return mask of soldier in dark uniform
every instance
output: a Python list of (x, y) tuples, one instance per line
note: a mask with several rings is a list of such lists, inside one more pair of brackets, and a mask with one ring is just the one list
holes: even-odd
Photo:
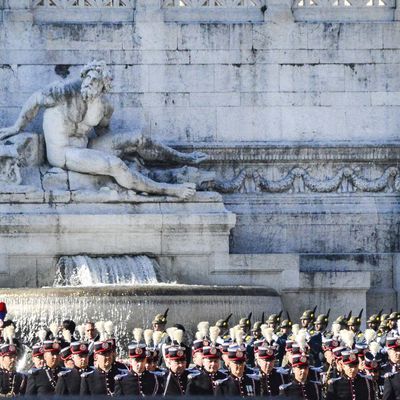
[(233, 314), (231, 313), (225, 319), (221, 319), (216, 322), (215, 325), (216, 326), (219, 328), (220, 328), (220, 337), (222, 340), (222, 341), (228, 338), (229, 336), (229, 321)]
[(2, 360), (2, 368), (0, 374), (0, 396), (11, 397), (24, 394), (26, 389), (27, 380), (27, 376), (21, 373), (16, 372), (17, 350), (16, 346), (13, 344), (5, 344), (0, 347), (0, 353)]
[(288, 378), (287, 373), (283, 373), (284, 370), (275, 368), (275, 362), (278, 349), (277, 345), (270, 345), (266, 344), (258, 347), (257, 351), (255, 353), (256, 364), (259, 368), (259, 394), (262, 396), (275, 396), (279, 395), (279, 387), (284, 384), (288, 383)]
[(228, 348), (229, 368), (229, 374), (227, 378), (216, 381), (216, 396), (238, 396), (245, 397), (257, 395), (256, 388), (257, 390), (257, 385), (255, 379), (245, 373), (246, 364), (246, 352), (244, 347), (234, 343)]
[(80, 391), (81, 379), (81, 374), (89, 371), (88, 363), (89, 361), (89, 344), (82, 342), (74, 342), (70, 344), (71, 357), (75, 367), (69, 368), (71, 369), (66, 368), (58, 374), (58, 380), (56, 385), (55, 392), (58, 395), (79, 395)]
[(286, 342), (290, 336), (292, 332), (291, 333), (292, 326), (292, 322), (290, 318), (289, 313), (287, 313), (287, 319), (282, 320), (279, 326), (279, 333), (276, 335), (278, 336), (277, 343), (279, 347), (278, 349), (278, 353), (276, 362), (278, 366), (281, 366), (282, 364), (283, 359), (285, 355)]
[(379, 310), (381, 311), (377, 314), (374, 314), (370, 316), (366, 322), (368, 328), (371, 329), (375, 330), (377, 333), (381, 320), (381, 315), (383, 310)]
[(168, 346), (165, 351), (166, 362), (168, 370), (168, 372), (165, 378), (164, 388), (163, 392), (164, 396), (178, 396), (186, 394), (186, 389), (188, 381), (188, 376), (190, 373), (190, 371), (186, 369), (187, 365), (187, 358), (185, 353), (186, 349), (182, 347), (178, 346)]
[(152, 372), (162, 372), (163, 370), (158, 366), (159, 356), (159, 350), (153, 347), (147, 347), (146, 350), (146, 362), (145, 366), (147, 371)]
[[(365, 353), (364, 370), (367, 376), (371, 378), (371, 383), (373, 390), (375, 394), (375, 399), (382, 399), (383, 395), (384, 385), (384, 378), (381, 373), (381, 368), (383, 361), (383, 356), (379, 349), (372, 352), (372, 348)], [(376, 342), (375, 344), (379, 346)]]
[(129, 345), (128, 350), (131, 363), (131, 369), (128, 371), (115, 377), (115, 389), (114, 396), (153, 396), (162, 394), (162, 385), (161, 378), (154, 374), (146, 370), (145, 366), (146, 362), (146, 348), (145, 344), (136, 343)]
[(192, 359), (194, 366), (194, 368), (200, 370), (202, 367), (202, 358), (203, 360), (202, 354), (202, 350), (204, 346), (204, 343), (209, 344), (209, 342), (204, 340), (205, 339), (198, 339), (193, 341), (192, 346)]
[(316, 312), (317, 306), (315, 306), (313, 310), (305, 310), (301, 316), (300, 318), (301, 326), (304, 329), (311, 335), (314, 334), (315, 310)]
[(209, 346), (204, 346), (201, 353), (203, 358), (203, 369), (197, 373), (191, 373), (188, 377), (188, 382), (186, 392), (187, 395), (198, 395), (211, 396), (215, 394), (216, 380), (226, 379), (226, 375), (219, 370), (220, 366), (220, 350), (213, 345)]
[(321, 314), (316, 318), (315, 323), (315, 330), (313, 334), (312, 334), (308, 343), (310, 347), (310, 351), (314, 362), (314, 366), (319, 367), (323, 364), (324, 358), (322, 346), (322, 342), (323, 336), (325, 336), (327, 332), (326, 331), (328, 324), (329, 320), (330, 308), (326, 314)]
[(307, 355), (302, 353), (298, 354), (293, 354), (292, 359), (292, 366), (293, 378), (291, 382), (280, 386), (280, 394), (295, 399), (314, 400), (318, 400), (322, 399), (320, 382), (316, 381), (312, 381), (309, 377), (309, 360)]
[(58, 378), (58, 374), (61, 370), (59, 366), (60, 357), (59, 353), (61, 349), (58, 340), (48, 340), (43, 342), (43, 356), (45, 364), (43, 368), (31, 370), (28, 377), (26, 393), (28, 395), (49, 395), (54, 393)]
[(274, 331), (275, 333), (278, 329), (281, 321), (282, 311), (281, 310), (279, 314), (271, 314), (266, 321), (266, 326), (267, 324), (268, 328), (272, 328)]
[(32, 358), (33, 368), (37, 369), (41, 368), (45, 365), (43, 355), (43, 347), (41, 343), (36, 343), (38, 344), (33, 345), (32, 350)]
[(70, 347), (70, 345), (67, 346), (69, 347), (64, 347), (60, 352), (60, 358), (63, 364), (63, 367), (69, 369), (73, 368), (74, 367), (74, 363), (72, 359), (72, 353)]
[(400, 398), (400, 337), (396, 336), (391, 336), (386, 339), (386, 346), (389, 362), (386, 368), (386, 372), (384, 376), (384, 387), (383, 400), (399, 400)]
[(251, 313), (245, 318), (241, 318), (239, 321), (239, 326), (243, 331), (245, 334), (244, 341), (247, 343), (249, 343), (251, 339), (250, 331), (251, 329), (251, 321), (252, 313)]
[(112, 345), (109, 341), (100, 341), (94, 343), (94, 358), (96, 367), (90, 371), (82, 373), (81, 378), (80, 396), (93, 395), (104, 395), (113, 396), (115, 385), (115, 376), (120, 374), (125, 370), (120, 370), (115, 366)]
[(100, 340), (100, 335), (98, 331), (96, 330), (95, 323), (91, 321), (87, 321), (84, 326), (85, 326), (85, 330), (84, 337), (80, 339), (83, 341), (84, 339), (88, 342), (89, 346), (89, 365), (93, 367), (94, 361), (94, 343)]
[(361, 310), (358, 316), (352, 316), (348, 321), (348, 329), (353, 332), (354, 332), (355, 336), (355, 341), (356, 343), (360, 343), (364, 341), (364, 337), (363, 333), (360, 328), (361, 324), (361, 321), (363, 310)]
[(328, 388), (326, 400), (346, 400), (350, 399), (355, 400), (374, 400), (375, 396), (372, 385), (371, 380), (359, 373), (359, 362), (357, 354), (354, 350), (346, 349), (341, 352), (341, 357), (340, 361), (342, 368), (342, 377), (331, 379)]

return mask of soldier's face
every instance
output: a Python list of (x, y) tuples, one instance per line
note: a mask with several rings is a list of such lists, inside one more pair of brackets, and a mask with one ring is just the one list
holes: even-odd
[(146, 361), (145, 367), (147, 371), (155, 371), (157, 368), (157, 363), (153, 361)]
[(34, 365), (34, 367), (38, 369), (43, 367), (45, 364), (43, 356), (35, 356), (31, 358)]
[(277, 325), (273, 322), (268, 322), (268, 328), (271, 328), (275, 330), (276, 326)]
[(113, 356), (111, 352), (107, 352), (109, 353), (97, 354), (96, 361), (97, 368), (98, 368), (104, 371), (109, 371), (111, 368), (113, 361)]
[(359, 331), (358, 330), (357, 326), (355, 325), (350, 325), (348, 326), (350, 331), (355, 332)]
[(195, 354), (194, 352), (192, 359), (193, 357), (193, 363), (196, 364), (196, 365), (201, 367), (203, 365), (203, 361), (201, 352), (196, 352)]
[(316, 323), (315, 325), (316, 331), (321, 332), (323, 331), (325, 327), (324, 325), (320, 323)]
[(307, 319), (302, 319), (301, 322), (301, 324), (303, 328), (307, 328), (309, 324), (309, 320)]
[(90, 324), (86, 324), (85, 329), (85, 335), (88, 340), (93, 340), (96, 336), (96, 331), (94, 325)]
[(228, 356), (228, 354), (222, 354), (222, 359), (225, 364), (226, 368), (230, 369), (229, 368), (229, 361), (230, 363)]
[(11, 355), (7, 356), (7, 355), (2, 357), (2, 364), (3, 368), (9, 371), (11, 371), (15, 369), (16, 361), (17, 359), (15, 355)]
[(328, 364), (332, 364), (332, 362), (334, 359), (334, 358), (333, 354), (331, 350), (328, 350), (324, 352), (324, 354), (325, 358), (328, 363)]
[(48, 367), (52, 369), (56, 367), (58, 365), (59, 361), (59, 354), (50, 352), (51, 351), (48, 351), (43, 354), (44, 359), (45, 363)]
[(261, 359), (257, 359), (257, 364), (259, 365), (260, 369), (264, 374), (268, 375), (272, 372), (275, 362), (275, 360), (269, 360)]
[(389, 349), (388, 352), (389, 360), (394, 364), (400, 364), (400, 349)]
[(358, 373), (359, 371), (359, 369), (358, 364), (343, 364), (342, 362), (342, 367), (343, 371), (348, 378), (354, 379)]
[(242, 377), (244, 373), (245, 367), (245, 363), (243, 362), (239, 362), (231, 361), (230, 364), (230, 370), (232, 374), (233, 375), (237, 377)]
[(163, 332), (165, 329), (165, 325), (161, 324), (156, 324), (158, 323), (154, 324), (153, 325), (153, 331), (158, 331)]
[(182, 374), (186, 367), (186, 361), (180, 360), (170, 360), (169, 363), (169, 367), (171, 371), (175, 374), (179, 375)]
[(394, 320), (389, 320), (388, 325), (390, 330), (391, 329), (395, 329), (396, 327), (396, 321)]
[(72, 359), (65, 360), (64, 363), (65, 367), (71, 369), (75, 367), (75, 365), (73, 359), (71, 358)]
[(131, 363), (132, 371), (136, 373), (137, 374), (142, 374), (145, 370), (146, 363), (146, 359), (145, 358), (141, 359), (136, 359), (132, 358), (131, 361)]
[(89, 356), (87, 355), (74, 354), (72, 357), (73, 361), (75, 365), (78, 369), (83, 369), (87, 368), (89, 359)]
[(218, 359), (210, 359), (207, 358), (203, 359), (203, 367), (208, 373), (215, 374), (218, 370), (220, 367), (220, 360)]
[(293, 371), (296, 381), (304, 383), (306, 380), (308, 375), (309, 369), (308, 367), (304, 366), (301, 366), (297, 367), (293, 367)]
[(257, 339), (261, 338), (262, 335), (260, 330), (253, 330), (253, 337)]

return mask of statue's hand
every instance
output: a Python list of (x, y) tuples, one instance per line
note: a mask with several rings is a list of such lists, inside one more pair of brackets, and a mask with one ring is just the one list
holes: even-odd
[(203, 162), (208, 160), (209, 158), (209, 157), (206, 153), (200, 152), (194, 152), (190, 154), (192, 158), (192, 160), (191, 164), (199, 164)]
[(15, 135), (19, 133), (19, 129), (14, 125), (9, 127), (4, 128), (0, 128), (0, 140), (3, 140)]

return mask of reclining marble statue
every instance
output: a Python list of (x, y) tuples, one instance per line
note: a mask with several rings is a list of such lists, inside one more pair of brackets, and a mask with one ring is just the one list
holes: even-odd
[(201, 152), (183, 153), (165, 145), (138, 132), (114, 133), (109, 131), (109, 124), (114, 109), (104, 94), (111, 90), (112, 77), (104, 61), (93, 61), (82, 68), (81, 79), (53, 84), (34, 93), (23, 107), (14, 125), (6, 128), (0, 128), (0, 141), (19, 134), (35, 117), (42, 107), (45, 111), (43, 115), (43, 129), (48, 163), (52, 166), (67, 170), (86, 174), (111, 176), (123, 188), (143, 193), (174, 196), (185, 199), (194, 195), (197, 186), (193, 183), (178, 183), (174, 184), (154, 181), (140, 172), (139, 169), (132, 168), (125, 162), (137, 158), (147, 161), (164, 161), (170, 163), (196, 165), (208, 159), (207, 155)]

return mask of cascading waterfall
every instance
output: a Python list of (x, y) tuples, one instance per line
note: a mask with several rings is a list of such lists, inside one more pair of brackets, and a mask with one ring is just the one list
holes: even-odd
[(76, 256), (64, 256), (60, 258), (57, 264), (57, 270), (53, 287), (78, 286), (89, 287), (107, 285), (125, 285), (154, 284), (158, 283), (156, 272), (158, 268), (156, 261), (146, 256), (125, 256), (103, 257), (92, 257), (85, 255), (80, 255)]

